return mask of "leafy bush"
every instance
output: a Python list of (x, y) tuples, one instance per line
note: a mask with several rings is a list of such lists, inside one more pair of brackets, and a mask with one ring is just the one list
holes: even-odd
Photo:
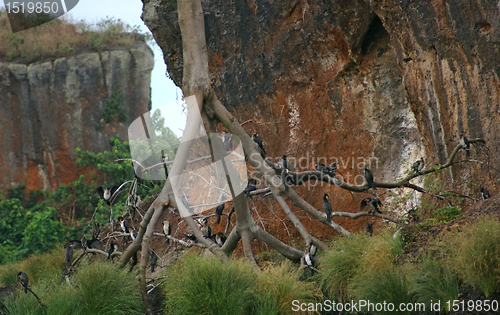
[(256, 283), (252, 269), (246, 264), (233, 262), (228, 266), (223, 264), (217, 257), (207, 258), (191, 254), (186, 257), (175, 266), (167, 270), (168, 280), (165, 284), (166, 298), (166, 313), (171, 314), (251, 314), (252, 307), (255, 300), (255, 287)]
[(112, 94), (110, 98), (105, 101), (102, 113), (104, 121), (107, 123), (111, 122), (115, 117), (119, 117), (119, 121), (124, 122), (127, 118), (123, 110), (123, 106), (125, 103), (125, 97), (122, 90), (121, 89), (115, 90)]
[(449, 236), (446, 241), (448, 247), (447, 256), (448, 263), (454, 270), (466, 283), (479, 286), (487, 298), (495, 292), (500, 292), (500, 223), (497, 219), (490, 217), (485, 217), (474, 223), (465, 227), (463, 233), (455, 233)]

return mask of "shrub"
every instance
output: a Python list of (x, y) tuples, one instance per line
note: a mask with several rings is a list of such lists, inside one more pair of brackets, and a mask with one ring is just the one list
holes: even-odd
[(254, 314), (286, 314), (291, 313), (291, 308), (293, 300), (298, 300), (302, 303), (306, 303), (313, 302), (319, 299), (321, 295), (319, 291), (315, 289), (315, 283), (309, 282), (304, 282), (299, 280), (300, 275), (298, 271), (292, 268), (290, 262), (286, 261), (278, 266), (269, 266), (262, 271), (258, 276), (258, 291)]
[(166, 271), (168, 279), (165, 283), (166, 299), (166, 314), (250, 314), (255, 298), (255, 289), (256, 283), (252, 269), (248, 264), (233, 262), (229, 265), (225, 265), (216, 257), (207, 258), (191, 254), (187, 256), (175, 266)]
[(111, 314), (116, 315), (125, 314), (142, 314), (143, 307), (141, 298), (136, 281), (126, 270), (118, 270), (113, 264), (95, 263), (80, 270), (78, 274), (78, 281), (75, 286), (78, 287), (78, 305), (80, 305), (84, 314), (98, 314), (102, 315)]
[(340, 238), (333, 243), (333, 250), (324, 253), (320, 260), (320, 268), (321, 270), (319, 282), (324, 292), (330, 297), (334, 297), (339, 293), (343, 296), (345, 296), (348, 281), (358, 272), (361, 262), (362, 257), (368, 246), (368, 241), (367, 237), (360, 235), (351, 235), (350, 237)]
[[(350, 283), (349, 290), (351, 298), (355, 300), (364, 300), (374, 304), (392, 303), (395, 309), (391, 311), (381, 311), (377, 309), (370, 309), (364, 308), (359, 310), (365, 312), (372, 313), (376, 310), (376, 314), (394, 314), (394, 310), (397, 311), (399, 307), (402, 303), (407, 304), (415, 302), (411, 290), (411, 285), (407, 276), (408, 270), (404, 266), (382, 265), (376, 265), (372, 267), (366, 267), (365, 271), (354, 276)], [(404, 312), (397, 312), (399, 314), (412, 314), (411, 310)]]
[(491, 217), (486, 217), (464, 228), (463, 232), (450, 235), (447, 239), (448, 251), (448, 264), (454, 268), (454, 270), (466, 283), (479, 286), (485, 295), (487, 297), (496, 292), (500, 292), (500, 221)]
[(412, 287), (418, 301), (426, 304), (426, 308), (430, 308), (430, 301), (436, 302), (441, 301), (440, 305), (444, 305), (443, 310), (444, 311), (448, 301), (458, 300), (458, 282), (450, 267), (443, 263), (444, 262), (426, 255), (418, 266), (418, 271), (414, 276), (412, 280)]

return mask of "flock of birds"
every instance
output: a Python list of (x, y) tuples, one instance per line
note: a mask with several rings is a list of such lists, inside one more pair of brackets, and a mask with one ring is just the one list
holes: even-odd
[[(80, 240), (67, 241), (64, 246), (66, 266), (63, 270), (62, 274), (66, 281), (71, 284), (69, 278), (72, 268), (73, 250), (78, 249), (85, 251), (89, 249), (100, 249), (103, 245), (99, 239), (100, 229), (98, 222), (94, 222), (92, 232), (92, 238), (88, 240), (85, 233)], [(204, 218), (200, 224), (203, 236), (222, 247), (228, 238), (220, 232), (213, 234), (207, 218)], [(290, 171), (290, 164), (285, 154), (280, 159), (276, 169), (281, 171), (282, 182), (286, 190), (295, 183), (288, 175)], [(376, 193), (376, 197), (369, 197), (361, 200), (360, 211), (364, 211), (368, 206), (368, 213), (378, 213), (382, 214), (381, 210), (383, 205)], [(129, 242), (137, 237), (137, 232), (124, 217), (120, 216), (117, 221), (123, 233), (123, 242)], [(110, 207), (118, 187), (101, 187), (96, 188), (96, 192)], [(336, 175), (338, 163), (334, 162), (327, 166), (318, 162), (313, 169), (334, 178)], [(316, 245), (312, 244), (306, 247), (303, 262), (308, 266), (313, 266), (313, 259), (317, 251)], [(327, 223), (331, 223), (332, 207), (329, 195), (325, 192), (322, 205), (326, 216)], [(165, 243), (170, 244), (172, 229), (169, 220), (164, 220), (163, 225), (163, 233), (165, 237)], [(364, 171), (364, 177), (370, 188), (377, 190), (372, 172), (365, 166)], [(257, 182), (256, 178), (250, 178), (244, 191), (246, 198), (250, 197), (250, 193), (257, 189)], [(252, 137), (258, 150), (264, 159), (266, 154), (262, 140), (256, 132)], [(415, 174), (421, 174), (426, 164), (422, 158), (412, 164), (411, 169)], [(111, 259), (118, 248), (118, 244), (110, 238), (107, 249), (107, 260)], [(16, 275), (26, 294), (28, 290), (28, 275), (21, 271)], [(220, 224), (226, 203), (222, 203), (215, 208), (216, 224)], [(462, 135), (459, 144), (466, 152), (469, 156), (470, 144), (467, 138)], [(150, 257), (151, 272), (153, 273), (159, 257), (152, 249)], [(227, 151), (231, 150), (231, 137), (223, 137), (223, 148)], [(373, 226), (370, 222), (365, 225), (365, 233), (371, 237), (373, 233)], [(182, 235), (187, 239), (196, 241), (194, 234), (189, 229)], [(481, 187), (482, 200), (492, 197), (486, 189)], [(165, 155), (162, 150), (162, 158), (167, 178), (168, 172)], [(132, 268), (137, 262), (137, 258), (132, 256)], [(190, 207), (188, 200), (185, 196), (182, 202)], [(234, 212), (234, 205), (230, 212)]]

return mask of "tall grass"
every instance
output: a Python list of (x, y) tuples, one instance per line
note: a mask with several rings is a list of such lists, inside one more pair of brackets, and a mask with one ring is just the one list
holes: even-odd
[(345, 296), (347, 293), (347, 286), (348, 282), (359, 270), (361, 264), (361, 260), (368, 246), (368, 240), (366, 236), (360, 235), (352, 235), (349, 237), (341, 238), (336, 240), (333, 244), (333, 251), (325, 252), (320, 259), (320, 267), (321, 271), (319, 279), (319, 282), (324, 292), (330, 297), (334, 297), (338, 294)]
[(448, 263), (454, 270), (466, 283), (479, 286), (487, 298), (495, 292), (500, 292), (500, 223), (497, 219), (490, 217), (486, 217), (464, 228), (463, 232), (450, 235), (446, 240), (447, 248)]
[[(407, 275), (411, 271), (408, 267), (396, 265), (396, 260), (399, 255), (403, 254), (403, 245), (400, 237), (393, 238), (390, 233), (385, 233), (372, 238), (368, 238), (366, 249), (361, 257), (357, 271), (349, 282), (348, 289), (349, 297), (356, 300), (362, 300), (369, 301), (374, 304), (387, 302), (392, 303), (397, 307), (402, 303), (410, 303), (414, 301), (411, 289), (411, 283)], [(386, 312), (382, 311), (376, 314), (389, 314), (394, 312), (388, 311)], [(402, 312), (402, 314), (409, 314), (412, 312)]]
[(253, 314), (259, 315), (274, 314), (287, 314), (291, 313), (291, 308), (293, 300), (298, 300), (302, 303), (308, 303), (318, 301), (321, 297), (320, 291), (316, 288), (316, 284), (312, 282), (304, 282), (299, 280), (300, 273), (291, 266), (290, 262), (286, 261), (277, 266), (269, 266), (260, 273), (257, 278), (258, 284), (257, 298), (255, 308)]
[(444, 305), (443, 310), (444, 311), (448, 301), (458, 300), (458, 296), (459, 290), (458, 281), (455, 275), (452, 271), (450, 267), (441, 260), (425, 255), (421, 263), (420, 263), (415, 267), (419, 269), (413, 276), (412, 283), (413, 291), (415, 294), (418, 301), (426, 304), (426, 308), (430, 308), (430, 303), (431, 301), (435, 302), (440, 301), (440, 305)]
[(78, 274), (78, 303), (82, 308), (83, 313), (88, 314), (96, 314), (105, 315), (109, 314), (118, 315), (142, 314), (142, 303), (136, 280), (131, 277), (126, 270), (118, 270), (113, 264), (99, 263), (97, 262), (81, 270)]
[(41, 279), (30, 287), (39, 297), (46, 307), (40, 307), (35, 297), (31, 293), (25, 294), (20, 291), (15, 299), (8, 299), (5, 303), (9, 315), (29, 314), (65, 315), (94, 314), (104, 315), (142, 314), (143, 308), (141, 299), (137, 285), (137, 281), (124, 270), (117, 270), (114, 265), (101, 263), (80, 267), (77, 277), (73, 276), (72, 287), (62, 280), (60, 275), (54, 275)]
[(190, 254), (173, 267), (167, 270), (167, 280), (165, 284), (166, 298), (166, 314), (225, 314), (229, 315), (240, 314), (252, 314), (252, 306), (255, 300), (255, 284), (254, 273), (248, 264), (233, 262), (229, 265), (225, 265), (217, 258), (205, 258), (201, 256)]

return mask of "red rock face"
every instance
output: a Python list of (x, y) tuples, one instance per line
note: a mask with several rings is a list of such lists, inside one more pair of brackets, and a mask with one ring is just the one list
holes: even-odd
[[(249, 133), (257, 132), (265, 140), (266, 150), (276, 163), (283, 154), (296, 159), (307, 157), (309, 162), (298, 165), (300, 169), (313, 167), (316, 157), (339, 158), (339, 170), (351, 182), (362, 183), (362, 161), (371, 157), (370, 167), (377, 181), (394, 181), (406, 172), (414, 161), (424, 156), (427, 164), (444, 164), (457, 143), (462, 131), (470, 138), (484, 138), (489, 150), (474, 145), (473, 156), (482, 162), (465, 167), (461, 164), (451, 168), (439, 177), (444, 180), (441, 187), (478, 197), (480, 186), (490, 187), (495, 193), (498, 176), (486, 163), (499, 170), (499, 160), (500, 97), (498, 52), (500, 14), (494, 2), (430, 1), (262, 1), (254, 0), (230, 2), (210, 0), (203, 2), (207, 43), (213, 84), (225, 106), (233, 112)], [(145, 2), (143, 18), (154, 34), (163, 50), (170, 75), (180, 87), (182, 76), (182, 50), (176, 13), (170, 1)], [(359, 202), (366, 194), (351, 194), (336, 187), (323, 185), (315, 188), (299, 187), (298, 192), (320, 210), (322, 193), (330, 192), (334, 210), (359, 211)], [(287, 235), (284, 224), (270, 213), (270, 202), (264, 198), (255, 204), (269, 229)], [(373, 219), (345, 220), (334, 218), (349, 229), (357, 229)], [(332, 235), (329, 229), (318, 229), (318, 224), (303, 218), (303, 222), (319, 236)], [(400, 215), (420, 200), (416, 193), (407, 206), (398, 208)], [(282, 219), (278, 206), (273, 203), (274, 211)], [(299, 217), (306, 216), (301, 210), (294, 208)], [(465, 157), (461, 151), (458, 159)]]
[[(83, 173), (87, 173), (91, 170), (82, 168), (76, 164), (76, 148), (98, 152), (110, 149), (109, 139), (117, 134), (126, 141), (128, 123), (148, 110), (150, 99), (149, 91), (150, 75), (153, 65), (153, 55), (146, 43), (138, 43), (130, 49), (107, 51), (99, 53), (85, 53), (72, 57), (28, 65), (0, 63), (0, 147), (3, 151), (0, 155), (0, 189), (4, 190), (16, 185), (26, 184), (28, 189), (53, 189), (62, 184), (76, 180)], [(124, 92), (127, 121), (121, 123), (116, 119), (107, 125), (102, 119), (102, 110), (105, 102), (118, 88)]]

